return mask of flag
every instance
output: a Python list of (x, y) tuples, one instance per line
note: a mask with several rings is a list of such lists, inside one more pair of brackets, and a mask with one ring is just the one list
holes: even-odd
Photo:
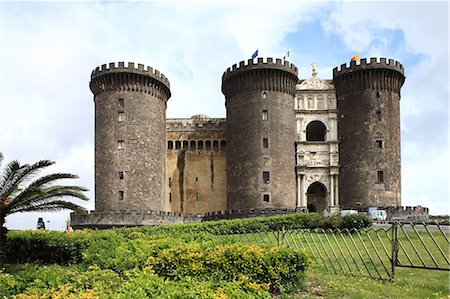
[(286, 54), (283, 58), (283, 60), (285, 60), (289, 58), (289, 52), (288, 50)]
[(359, 54), (351, 58), (351, 61), (356, 61), (360, 59), (360, 55)]
[(253, 59), (257, 57), (258, 55), (258, 48), (253, 54), (251, 58)]

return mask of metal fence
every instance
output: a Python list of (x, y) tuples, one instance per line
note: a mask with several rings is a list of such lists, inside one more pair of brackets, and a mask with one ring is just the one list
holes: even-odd
[(276, 246), (282, 246), (299, 249), (303, 249), (308, 252), (313, 261), (313, 266), (320, 267), (337, 274), (361, 275), (384, 280), (391, 280), (395, 276), (395, 267), (405, 267), (441, 270), (450, 270), (449, 256), (450, 252), (450, 227), (446, 225), (418, 223), (406, 223), (392, 222), (379, 225), (375, 225), (371, 228), (358, 230), (356, 229), (332, 230), (316, 229), (312, 230), (298, 229), (274, 231), (261, 230), (257, 231), (225, 231), (220, 232), (221, 237), (247, 243), (253, 243)]

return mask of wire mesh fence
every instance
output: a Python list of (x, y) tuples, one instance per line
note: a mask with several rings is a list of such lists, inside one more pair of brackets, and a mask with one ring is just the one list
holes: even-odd
[(313, 266), (322, 268), (337, 274), (360, 275), (383, 280), (393, 279), (395, 272), (395, 267), (406, 267), (442, 270), (450, 270), (449, 256), (450, 252), (450, 227), (446, 225), (418, 223), (403, 223), (393, 222), (382, 226), (358, 230), (356, 229), (332, 230), (316, 229), (312, 230), (302, 229), (281, 230), (231, 231), (214, 232), (221, 238), (245, 243), (275, 246), (282, 246), (304, 250), (308, 252), (313, 262)]

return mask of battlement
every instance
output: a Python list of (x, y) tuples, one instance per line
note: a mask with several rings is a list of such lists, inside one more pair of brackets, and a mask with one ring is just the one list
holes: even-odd
[(339, 67), (335, 67), (333, 70), (333, 77), (344, 74), (368, 69), (387, 69), (397, 71), (404, 75), (404, 70), (403, 65), (399, 62), (392, 59), (380, 58), (370, 58), (370, 61), (368, 63), (366, 58), (364, 58), (359, 61), (351, 61), (350, 64), (343, 64)]
[(276, 69), (286, 71), (291, 73), (297, 76), (298, 70), (296, 66), (288, 61), (277, 58), (275, 60), (270, 57), (266, 58), (267, 59), (262, 58), (258, 58), (255, 64), (254, 59), (249, 59), (246, 61), (242, 61), (238, 64), (234, 64), (225, 71), (223, 75), (223, 79), (229, 75), (239, 73), (245, 71), (259, 69)]
[(129, 61), (126, 67), (124, 62), (118, 62), (117, 66), (115, 62), (112, 62), (108, 64), (104, 64), (100, 67), (97, 67), (92, 71), (91, 76), (91, 80), (99, 76), (107, 74), (116, 73), (130, 73), (148, 76), (153, 78), (159, 81), (164, 84), (170, 89), (170, 83), (167, 77), (159, 71), (148, 66), (146, 67), (142, 64), (138, 64), (138, 68), (135, 68), (135, 63)]
[(196, 115), (190, 118), (168, 118), (166, 121), (166, 132), (175, 131), (184, 131), (188, 132), (199, 131), (225, 131), (226, 123), (226, 118), (210, 118), (208, 117), (204, 118), (200, 118)]

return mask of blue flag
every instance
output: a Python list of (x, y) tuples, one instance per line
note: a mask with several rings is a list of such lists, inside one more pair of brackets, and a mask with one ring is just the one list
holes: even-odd
[(253, 59), (257, 57), (258, 55), (258, 50), (256, 50), (253, 54), (251, 58)]

